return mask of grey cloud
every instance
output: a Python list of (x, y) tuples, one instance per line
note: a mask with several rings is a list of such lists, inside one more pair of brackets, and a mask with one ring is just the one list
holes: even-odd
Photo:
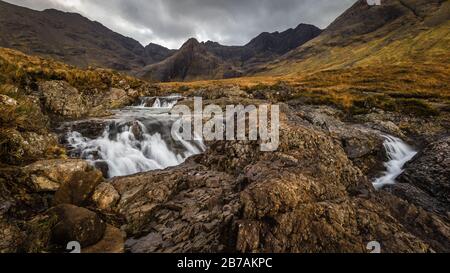
[(296, 26), (300, 23), (309, 23), (324, 28), (346, 9), (352, 5), (356, 0), (111, 0), (107, 1), (93, 0), (7, 0), (9, 2), (36, 9), (54, 8), (74, 12), (78, 12), (92, 20), (98, 21), (115, 31), (133, 38), (144, 44), (154, 42), (172, 48), (177, 48), (190, 37), (194, 37), (200, 40), (212, 40), (228, 45), (241, 45), (246, 43), (252, 38), (264, 31), (281, 31)]

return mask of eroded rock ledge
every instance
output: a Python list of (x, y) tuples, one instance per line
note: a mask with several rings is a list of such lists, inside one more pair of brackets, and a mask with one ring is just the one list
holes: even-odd
[(339, 140), (326, 130), (318, 130), (316, 126), (300, 117), (297, 112), (284, 105), (282, 114), (281, 147), (277, 153), (260, 153), (256, 142), (219, 142), (209, 143), (209, 149), (206, 154), (193, 158), (181, 166), (162, 171), (145, 173), (129, 177), (114, 179), (111, 183), (120, 196), (119, 201), (107, 210), (125, 216), (124, 228), (128, 233), (127, 250), (133, 252), (219, 252), (223, 251), (252, 252), (366, 252), (367, 243), (374, 240), (380, 241), (384, 252), (436, 252), (449, 251), (450, 241), (450, 225), (446, 217), (425, 210), (384, 191), (376, 192), (365, 175), (349, 158)]

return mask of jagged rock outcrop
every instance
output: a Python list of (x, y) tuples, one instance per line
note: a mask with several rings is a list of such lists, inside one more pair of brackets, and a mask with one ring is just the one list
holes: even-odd
[(86, 170), (82, 171), (74, 172), (70, 178), (70, 180), (65, 183), (63, 183), (55, 194), (53, 201), (53, 205), (69, 204), (82, 207), (84, 206), (88, 206), (91, 200), (91, 198), (96, 188), (99, 184), (103, 182), (103, 177), (102, 173), (98, 170), (94, 170), (90, 171)]
[[(191, 159), (181, 166), (166, 170), (139, 174), (134, 176), (114, 179), (112, 184), (121, 197), (112, 211), (125, 217), (128, 237), (127, 249), (132, 252), (208, 252), (227, 251), (250, 252), (366, 252), (367, 243), (374, 240), (381, 242), (383, 252), (417, 252), (448, 251), (450, 228), (448, 221), (440, 216), (423, 210), (385, 192), (376, 192), (364, 174), (349, 158), (341, 142), (326, 131), (317, 129), (315, 125), (302, 118), (295, 109), (282, 106), (280, 149), (275, 153), (260, 153), (256, 142), (213, 142), (206, 153)], [(433, 230), (433, 235), (426, 231)]]
[(383, 146), (384, 139), (381, 131), (371, 129), (370, 127), (357, 124), (347, 123), (341, 120), (344, 115), (342, 112), (332, 107), (324, 106), (310, 106), (304, 105), (296, 108), (298, 109), (298, 115), (307, 120), (319, 129), (329, 133), (335, 138), (340, 141), (343, 148), (349, 159), (367, 175), (372, 176), (382, 170), (382, 162), (387, 160), (386, 152)]

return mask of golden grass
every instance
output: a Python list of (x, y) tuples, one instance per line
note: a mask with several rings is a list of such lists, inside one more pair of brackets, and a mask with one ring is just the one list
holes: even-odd
[[(390, 65), (404, 65), (405, 63), (416, 64), (428, 64), (432, 65), (443, 63), (450, 64), (450, 21), (441, 25), (430, 28), (419, 29), (420, 25), (413, 32), (400, 28), (386, 36), (366, 38), (366, 42), (356, 42), (344, 47), (337, 46), (329, 47), (324, 40), (328, 37), (322, 37), (313, 41), (307, 46), (314, 49), (315, 54), (309, 55), (304, 51), (303, 54), (309, 57), (299, 59), (294, 55), (290, 58), (285, 59), (268, 65), (261, 76), (294, 75), (328, 69), (344, 69), (350, 67), (374, 67)], [(300, 48), (299, 52), (304, 49)]]
[(419, 64), (405, 63), (401, 64), (379, 66), (375, 68), (368, 66), (341, 69), (325, 70), (314, 73), (282, 76), (277, 77), (269, 76), (248, 77), (233, 79), (206, 81), (163, 83), (159, 85), (165, 92), (187, 93), (191, 90), (206, 88), (206, 89), (236, 86), (250, 93), (260, 90), (279, 91), (288, 86), (289, 94), (283, 93), (279, 96), (274, 95), (276, 101), (300, 100), (308, 104), (324, 104), (333, 105), (353, 113), (362, 113), (375, 107), (391, 111), (397, 111), (420, 115), (434, 115), (438, 113), (440, 108), (448, 109), (450, 105), (450, 66), (444, 63), (432, 64)]
[(67, 82), (78, 89), (82, 92), (100, 92), (105, 91), (112, 87), (123, 85), (128, 85), (132, 88), (136, 88), (144, 84), (144, 82), (133, 77), (122, 74), (111, 70), (105, 69), (91, 68), (84, 70), (59, 62), (49, 59), (27, 55), (13, 49), (0, 48), (0, 84), (5, 83), (12, 84), (23, 87), (31, 83), (43, 80), (63, 80)]

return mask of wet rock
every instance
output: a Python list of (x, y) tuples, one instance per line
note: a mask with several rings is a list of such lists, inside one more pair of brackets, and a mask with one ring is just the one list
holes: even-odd
[(80, 172), (84, 172), (92, 170), (92, 168), (88, 162), (81, 160), (77, 160), (73, 159), (69, 160), (56, 159), (54, 160), (49, 160), (39, 161), (27, 166), (23, 168), (24, 172), (29, 175), (30, 179), (37, 191), (42, 192), (56, 192), (60, 187), (62, 185), (70, 181), (75, 173)]
[(113, 186), (109, 183), (100, 183), (102, 184), (98, 185), (94, 192), (92, 196), (93, 201), (99, 209), (106, 211), (110, 210), (116, 205), (120, 198), (119, 194)]
[(68, 132), (77, 132), (86, 137), (92, 139), (100, 137), (104, 133), (105, 129), (108, 124), (108, 120), (94, 119), (71, 122), (63, 124), (61, 127), (57, 129), (58, 133), (65, 135)]
[(141, 98), (139, 102), (136, 104), (135, 105), (135, 106), (139, 106), (141, 105), (145, 107), (152, 107), (154, 105), (157, 98), (155, 97), (143, 97), (145, 98)]
[(102, 172), (103, 177), (108, 178), (109, 176), (109, 165), (104, 161), (97, 161), (94, 163), (94, 167), (97, 169)]
[(387, 159), (386, 151), (383, 145), (384, 141), (383, 137), (378, 132), (355, 126), (347, 126), (341, 131), (339, 133), (342, 143), (344, 149), (349, 158), (367, 175), (371, 176), (383, 170), (383, 164)]
[(124, 239), (126, 235), (123, 231), (110, 225), (107, 225), (104, 236), (99, 242), (94, 245), (82, 249), (82, 253), (99, 253), (106, 254), (125, 253), (125, 241)]
[(154, 253), (161, 249), (164, 245), (164, 242), (161, 234), (157, 233), (151, 233), (139, 239), (132, 239), (134, 238), (129, 239), (126, 243), (126, 247), (130, 252), (135, 253)]
[(79, 242), (83, 248), (86, 247), (91, 246), (99, 242), (103, 237), (105, 233), (106, 225), (95, 213), (86, 209), (66, 204), (64, 205), (60, 205), (49, 210), (48, 214), (57, 217), (57, 222), (52, 231), (52, 242), (65, 247), (68, 242), (75, 241)]
[(366, 115), (356, 116), (353, 118), (358, 122), (363, 123), (364, 125), (383, 132), (406, 140), (407, 136), (415, 142), (416, 146), (425, 146), (440, 139), (444, 135), (449, 134), (448, 125), (448, 118), (444, 115), (429, 118), (412, 116), (393, 112), (376, 111)]
[[(444, 206), (442, 208), (434, 208), (439, 211), (450, 211), (450, 137), (445, 137), (437, 141), (432, 143), (421, 152), (410, 162), (406, 164), (404, 173), (398, 178), (398, 181), (415, 186), (429, 196), (436, 199), (438, 203), (434, 202), (436, 204), (440, 203)], [(416, 204), (420, 205), (420, 201), (429, 204), (424, 207), (435, 207), (426, 199), (421, 200), (417, 200)], [(415, 197), (408, 194), (410, 200)]]
[(443, 215), (439, 215), (435, 213), (430, 213), (419, 207), (407, 201), (385, 192), (381, 192), (374, 201), (386, 209), (385, 214), (389, 214), (402, 224), (403, 228), (418, 238), (420, 238), (428, 244), (433, 252), (446, 253), (450, 251), (450, 226), (448, 216)]
[(60, 116), (68, 118), (79, 118), (87, 114), (87, 110), (84, 103), (81, 95), (77, 89), (71, 86), (67, 82), (61, 81), (48, 81), (39, 84), (39, 89), (42, 94), (44, 98), (46, 108), (53, 113)]
[(94, 192), (96, 188), (103, 180), (103, 176), (99, 170), (93, 170), (88, 172), (82, 171), (76, 172), (71, 176), (70, 180), (62, 184), (54, 196), (53, 205), (70, 204), (82, 207), (88, 205), (90, 199)]
[(132, 125), (131, 127), (131, 131), (136, 139), (137, 140), (142, 141), (143, 139), (144, 132), (143, 131), (140, 124), (139, 123), (135, 121)]
[(446, 204), (441, 202), (428, 193), (422, 190), (414, 185), (407, 183), (395, 183), (397, 184), (385, 186), (384, 190), (413, 204), (426, 210), (427, 211), (444, 214), (445, 215), (449, 210)]

